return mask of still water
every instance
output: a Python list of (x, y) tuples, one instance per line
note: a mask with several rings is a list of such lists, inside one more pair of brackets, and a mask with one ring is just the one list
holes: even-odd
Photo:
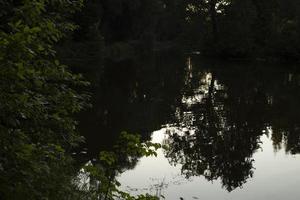
[(300, 104), (300, 73), (296, 72), (297, 67), (289, 64), (278, 64), (231, 62), (221, 62), (203, 59), (189, 55), (161, 55), (153, 57), (107, 64), (99, 79), (95, 79), (94, 98), (94, 107), (82, 115), (80, 128), (87, 138), (87, 144), (88, 154), (91, 159), (99, 150), (110, 149), (120, 132), (125, 130), (131, 133), (140, 133), (144, 141), (149, 140), (167, 145), (168, 149), (158, 150), (158, 157), (139, 158), (133, 166), (124, 166), (124, 173), (120, 174), (118, 179), (122, 184), (123, 189), (132, 193), (148, 193), (158, 195), (162, 195), (167, 199), (197, 199), (214, 200), (219, 199), (234, 200), (257, 199), (255, 200), (278, 199), (295, 200), (300, 198)]

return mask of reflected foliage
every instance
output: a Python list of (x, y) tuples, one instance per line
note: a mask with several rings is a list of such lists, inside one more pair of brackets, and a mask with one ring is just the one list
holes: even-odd
[(264, 134), (270, 135), (273, 140), (275, 150), (279, 150), (284, 144), (286, 152), (294, 154), (299, 152), (299, 137), (298, 128), (300, 122), (296, 116), (300, 114), (299, 105), (299, 76), (295, 73), (282, 71), (281, 68), (271, 71), (252, 66), (245, 67), (241, 70), (238, 65), (233, 64), (225, 70), (215, 67), (217, 63), (211, 63), (213, 68), (200, 68), (200, 63), (189, 58), (186, 73), (185, 85), (182, 90), (183, 95), (182, 102), (177, 108), (176, 113), (177, 121), (175, 126), (170, 126), (167, 130), (168, 138), (165, 142), (170, 148), (165, 152), (171, 164), (182, 164), (182, 173), (188, 177), (201, 175), (211, 181), (220, 179), (224, 187), (229, 191), (241, 186), (254, 174), (254, 169), (252, 156), (260, 147), (260, 137)]
[[(220, 180), (224, 188), (229, 191), (242, 186), (254, 175), (255, 163), (253, 159), (253, 154), (260, 150), (261, 136), (266, 135), (272, 139), (275, 152), (283, 149), (289, 154), (299, 153), (299, 128), (300, 122), (297, 117), (300, 112), (298, 103), (300, 99), (299, 88), (299, 77), (296, 66), (285, 67), (254, 63), (243, 63), (235, 62), (226, 64), (216, 61), (214, 62), (195, 57), (190, 57), (185, 61), (181, 57), (162, 55), (157, 55), (147, 61), (146, 59), (114, 63), (104, 71), (105, 77), (95, 90), (95, 105), (94, 109), (84, 113), (81, 122), (81, 131), (86, 134), (89, 151), (88, 157), (92, 158), (101, 150), (109, 150), (118, 136), (113, 133), (119, 132), (124, 128), (132, 132), (140, 132), (143, 140), (149, 140), (151, 132), (160, 129), (162, 124), (167, 124), (168, 139), (164, 142), (170, 147), (165, 152), (171, 164), (182, 164), (182, 172), (187, 178), (200, 175), (211, 181)], [(134, 168), (137, 162), (122, 165), (123, 170)], [(105, 143), (98, 143), (104, 137)]]

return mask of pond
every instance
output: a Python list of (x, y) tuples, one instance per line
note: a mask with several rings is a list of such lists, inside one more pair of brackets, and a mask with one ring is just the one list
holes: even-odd
[(118, 179), (122, 184), (123, 189), (133, 194), (146, 193), (157, 195), (162, 195), (167, 199), (198, 199), (213, 200), (217, 199), (240, 200), (252, 199), (261, 200), (270, 199), (299, 200), (300, 168), (300, 75), (296, 66), (289, 64), (273, 64), (254, 62), (228, 62), (204, 59), (200, 57), (187, 54), (183, 55), (163, 54), (139, 59), (115, 62), (109, 62), (97, 80), (94, 89), (93, 108), (83, 113), (80, 119), (80, 130), (86, 136), (87, 159), (93, 159), (101, 149), (110, 149), (120, 132), (124, 130), (141, 135), (144, 141), (150, 140), (164, 144), (169, 148), (159, 150), (157, 157), (140, 158), (131, 166), (124, 166), (124, 173), (120, 174)]

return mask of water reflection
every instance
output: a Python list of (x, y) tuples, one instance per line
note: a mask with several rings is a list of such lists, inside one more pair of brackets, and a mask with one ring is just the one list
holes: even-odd
[[(134, 194), (144, 192), (154, 194), (158, 191), (168, 199), (180, 199), (181, 196), (184, 199), (198, 199), (213, 200), (217, 199), (236, 200), (250, 200), (254, 199), (265, 200), (265, 199), (280, 200), (284, 199), (291, 200), (298, 200), (300, 193), (298, 186), (300, 181), (300, 177), (296, 175), (300, 169), (300, 155), (286, 155), (283, 149), (274, 154), (270, 137), (263, 135), (261, 138), (261, 146), (263, 150), (259, 150), (253, 155), (255, 171), (253, 178), (249, 179), (245, 185), (241, 188), (237, 188), (229, 193), (228, 191), (222, 188), (222, 182), (220, 179), (212, 182), (206, 181), (204, 176), (194, 176), (187, 179), (181, 172), (182, 165), (170, 166), (162, 151), (158, 151), (158, 157), (146, 158), (141, 158), (134, 170), (130, 170), (121, 175), (118, 180), (123, 184), (123, 189)], [(166, 128), (153, 132), (153, 141), (157, 142), (162, 141), (168, 138), (166, 134)], [(163, 183), (164, 187), (158, 187)], [(171, 129), (169, 126), (167, 129)]]
[(269, 70), (245, 66), (242, 69), (232, 65), (229, 69), (219, 68), (194, 68), (190, 57), (188, 59), (185, 80), (185, 84), (182, 90), (182, 103), (178, 107), (176, 112), (177, 122), (176, 126), (166, 131), (169, 137), (166, 141), (170, 148), (165, 155), (173, 165), (182, 164), (181, 172), (187, 177), (203, 175), (209, 181), (221, 179), (223, 187), (230, 191), (242, 186), (254, 173), (253, 162), (253, 155), (260, 147), (260, 137), (264, 134), (271, 134), (275, 150), (277, 151), (284, 146), (287, 153), (299, 153), (299, 117), (299, 82), (299, 76), (289, 73), (283, 73), (279, 70)]
[[(109, 148), (122, 130), (142, 134), (144, 140), (149, 140), (152, 132), (164, 127), (161, 139), (170, 147), (160, 154), (165, 160), (158, 166), (156, 160), (146, 161), (142, 158), (139, 164), (135, 163), (127, 168), (138, 168), (142, 166), (166, 170), (172, 170), (170, 165), (180, 167), (180, 172), (185, 178), (202, 177), (209, 181), (220, 180), (225, 191), (234, 191), (252, 180), (259, 169), (255, 165), (255, 155), (266, 147), (262, 145), (263, 137), (267, 141), (271, 140), (273, 152), (284, 152), (293, 155), (300, 153), (300, 73), (287, 65), (277, 66), (253, 63), (219, 63), (192, 57), (184, 58), (166, 55), (148, 60), (128, 61), (117, 64), (113, 63), (104, 71), (105, 77), (94, 91), (96, 95), (94, 108), (83, 115), (81, 122), (81, 130), (86, 134), (89, 153), (91, 157), (101, 150)], [(128, 180), (139, 176), (138, 171), (134, 169), (131, 176), (125, 173)], [(289, 179), (294, 178), (290, 174)], [(262, 172), (258, 175), (264, 176)], [(260, 168), (266, 170), (264, 166)]]
[(86, 136), (86, 145), (88, 149), (88, 156), (86, 160), (96, 157), (101, 150), (110, 150), (117, 139), (120, 132), (125, 130), (131, 133), (137, 133), (141, 134), (144, 140), (149, 140), (152, 132), (163, 124), (170, 121), (171, 113), (174, 113), (175, 107), (180, 98), (181, 76), (183, 76), (184, 64), (185, 60), (180, 58), (175, 60), (169, 55), (163, 55), (152, 58), (143, 58), (135, 60), (129, 60), (115, 63), (117, 62), (108, 61), (103, 71), (103, 75), (98, 82), (94, 83), (93, 94), (93, 107), (80, 116), (80, 131)]

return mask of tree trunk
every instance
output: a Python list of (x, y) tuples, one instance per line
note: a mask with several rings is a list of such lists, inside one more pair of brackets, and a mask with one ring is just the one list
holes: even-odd
[(215, 43), (215, 45), (218, 41), (218, 27), (217, 23), (216, 8), (216, 0), (210, 0), (210, 9), (209, 9), (212, 25), (213, 38)]

